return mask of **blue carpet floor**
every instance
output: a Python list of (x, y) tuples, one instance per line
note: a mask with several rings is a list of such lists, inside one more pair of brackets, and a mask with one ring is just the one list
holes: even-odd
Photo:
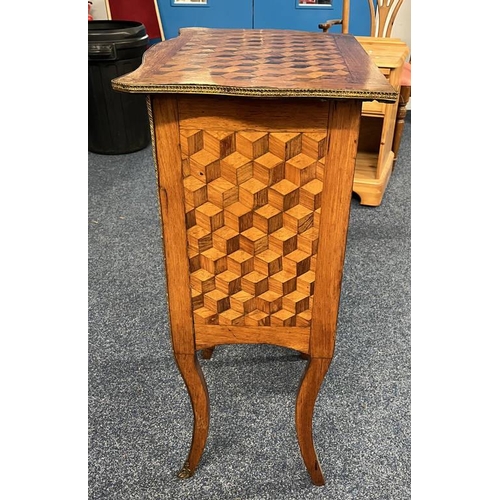
[(154, 167), (150, 147), (133, 154), (110, 156), (89, 153), (89, 246), (88, 250), (89, 304), (89, 500), (156, 500), (281, 500), (329, 499), (344, 500), (410, 500), (410, 283), (411, 115), (409, 111), (398, 161), (380, 207), (361, 206), (353, 195), (335, 356), (317, 399), (313, 423), (316, 448), (326, 480), (324, 488), (312, 485), (300, 454), (294, 427), (294, 409), (296, 392), (306, 361), (287, 349), (270, 346), (218, 346), (211, 360), (200, 360), (211, 398), (211, 425), (206, 447), (195, 476), (183, 481), (175, 476), (185, 459), (191, 442), (192, 414), (189, 399), (171, 352)]

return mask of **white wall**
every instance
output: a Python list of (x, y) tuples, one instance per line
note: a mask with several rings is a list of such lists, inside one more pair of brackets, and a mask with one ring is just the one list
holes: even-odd
[[(401, 6), (394, 24), (391, 36), (395, 38), (399, 38), (407, 44), (410, 49), (410, 55), (411, 53), (411, 0), (405, 0)], [(408, 103), (407, 108), (409, 111), (411, 108), (411, 97)]]
[(405, 42), (410, 48), (411, 53), (411, 0), (405, 0), (401, 6), (393, 26), (392, 34), (391, 36), (395, 38), (399, 38)]
[(105, 20), (109, 17), (107, 15), (106, 4), (105, 0), (91, 0), (92, 2), (91, 15), (93, 16), (94, 20)]

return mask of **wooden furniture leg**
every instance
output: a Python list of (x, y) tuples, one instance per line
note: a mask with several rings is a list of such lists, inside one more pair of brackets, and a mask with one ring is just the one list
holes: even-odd
[(311, 358), (306, 367), (299, 389), (296, 402), (296, 429), (299, 445), (303, 460), (314, 485), (321, 486), (325, 484), (324, 477), (318, 460), (313, 441), (312, 422), (315, 402), (323, 380), (328, 370), (331, 360), (326, 358)]
[(212, 356), (215, 348), (215, 346), (211, 347), (209, 347), (202, 349), (202, 358), (205, 359), (211, 359)]
[(397, 113), (394, 135), (392, 149), (394, 153), (393, 169), (397, 160), (400, 144), (404, 128), (407, 111), (406, 107), (408, 103), (410, 97), (411, 91), (411, 87), (401, 86), (400, 94)]
[(187, 388), (191, 402), (193, 413), (193, 430), (191, 447), (187, 458), (182, 469), (178, 473), (178, 478), (185, 479), (193, 475), (199, 462), (205, 446), (209, 429), (209, 397), (206, 382), (197, 358), (195, 354), (183, 355), (185, 354), (175, 354), (176, 362)]
[(316, 398), (332, 359), (334, 351), (341, 284), (349, 215), (351, 191), (360, 125), (361, 103), (357, 102), (341, 101), (331, 103), (330, 108), (328, 129), (329, 133), (329, 164), (332, 168), (324, 178), (322, 209), (322, 226), (320, 226), (318, 256), (315, 285), (315, 300), (313, 308), (313, 320), (311, 328), (309, 360), (297, 395), (296, 408), (296, 431), (303, 460), (314, 484), (320, 486), (325, 483), (313, 443), (312, 420)]
[(175, 359), (188, 391), (193, 411), (193, 431), (191, 447), (183, 467), (178, 474), (179, 479), (187, 478), (193, 475), (203, 452), (209, 429), (209, 400), (207, 386), (196, 355), (194, 329), (189, 284), (189, 260), (186, 246), (177, 244), (177, 238), (184, 242), (187, 238), (186, 233), (182, 178), (182, 163), (178, 143), (179, 132), (176, 97), (147, 99), (151, 123), (155, 125), (152, 141), (155, 163), (158, 177), (160, 212), (163, 230), (163, 238), (169, 302), (172, 347)]

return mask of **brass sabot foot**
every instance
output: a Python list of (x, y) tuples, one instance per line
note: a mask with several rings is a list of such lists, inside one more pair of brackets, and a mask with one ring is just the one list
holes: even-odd
[(192, 476), (194, 474), (193, 473), (189, 467), (189, 463), (187, 462), (186, 462), (181, 470), (178, 472), (177, 477), (180, 479), (186, 479)]

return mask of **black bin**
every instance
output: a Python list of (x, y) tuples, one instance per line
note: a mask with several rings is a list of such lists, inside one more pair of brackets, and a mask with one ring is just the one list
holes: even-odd
[(120, 20), (97, 20), (88, 22), (88, 147), (89, 151), (100, 154), (123, 154), (142, 150), (151, 143), (150, 130), (145, 96), (140, 94), (127, 94), (112, 90), (111, 80), (137, 69), (142, 61), (142, 57), (148, 46), (148, 36), (144, 25), (140, 22)]

